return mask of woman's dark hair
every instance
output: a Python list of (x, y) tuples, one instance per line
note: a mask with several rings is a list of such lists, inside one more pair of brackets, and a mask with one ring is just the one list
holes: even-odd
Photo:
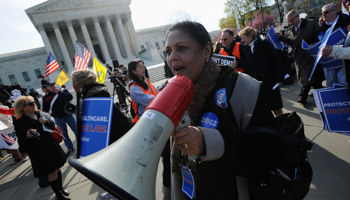
[(141, 60), (131, 60), (133, 61), (129, 62), (128, 66), (128, 70), (127, 77), (129, 83), (132, 79), (134, 81), (140, 86), (144, 89), (146, 90), (148, 89), (148, 85), (144, 82), (145, 77), (142, 77), (142, 80), (131, 71), (135, 70), (136, 72), (137, 64), (141, 62), (144, 64), (145, 63)]
[(195, 22), (188, 21), (184, 21), (175, 24), (169, 28), (166, 34), (166, 40), (170, 32), (177, 30), (181, 31), (185, 33), (197, 42), (201, 48), (203, 48), (208, 44), (206, 43), (210, 42), (211, 52), (210, 57), (211, 57), (213, 53), (212, 42), (208, 32), (202, 24)]

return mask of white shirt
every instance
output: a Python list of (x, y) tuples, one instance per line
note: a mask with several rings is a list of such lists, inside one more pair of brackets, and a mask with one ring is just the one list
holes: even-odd
[(301, 19), (297, 27), (294, 27), (295, 31), (296, 32), (299, 28), (300, 30), (300, 26), (302, 21)]
[(256, 39), (249, 44), (249, 45), (251, 49), (251, 52), (254, 53), (253, 51), (254, 47), (254, 42), (258, 39)]
[(331, 22), (327, 22), (326, 20), (325, 24), (328, 25), (332, 25), (333, 23), (338, 21), (339, 17), (339, 14), (335, 20)]

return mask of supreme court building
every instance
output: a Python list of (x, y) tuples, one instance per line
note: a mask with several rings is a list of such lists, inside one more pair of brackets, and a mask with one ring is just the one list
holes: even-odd
[[(165, 33), (169, 25), (141, 30), (136, 32), (131, 17), (130, 7), (131, 0), (49, 0), (25, 10), (28, 16), (40, 35), (45, 46), (43, 48), (39, 48), (5, 54), (0, 55), (0, 69), (3, 73), (0, 74), (0, 85), (14, 85), (18, 84), (22, 87), (28, 87), (36, 88), (40, 87), (41, 78), (44, 73), (46, 60), (49, 52), (53, 55), (69, 76), (74, 69), (75, 44), (77, 39), (83, 45), (97, 58), (103, 63), (113, 66), (113, 64), (120, 63), (127, 65), (129, 61), (138, 57), (142, 59), (148, 59), (152, 61), (158, 60), (162, 62), (162, 53), (165, 43)], [(54, 72), (56, 73), (49, 76), (51, 80), (55, 81), (59, 72)], [(93, 63), (90, 61), (90, 68)]]

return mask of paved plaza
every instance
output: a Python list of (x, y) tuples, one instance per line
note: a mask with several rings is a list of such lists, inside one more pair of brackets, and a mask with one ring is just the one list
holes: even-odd
[[(337, 133), (333, 133), (323, 130), (323, 125), (320, 119), (313, 97), (308, 97), (308, 102), (305, 106), (296, 102), (299, 98), (298, 94), (301, 87), (297, 82), (292, 85), (281, 86), (281, 92), (284, 105), (283, 112), (287, 113), (295, 111), (300, 115), (304, 123), (305, 131), (308, 140), (313, 142), (313, 148), (309, 155), (309, 159), (314, 171), (313, 181), (308, 196), (304, 199), (309, 200), (341, 200), (349, 199), (350, 195), (350, 148), (349, 137)], [(9, 154), (0, 161), (0, 200), (47, 200), (56, 198), (50, 186), (42, 189), (37, 184), (38, 180), (34, 178), (30, 161), (23, 163), (19, 163), (13, 166), (9, 166), (13, 159)], [(90, 200), (99, 199), (99, 195), (105, 191), (99, 187), (73, 168), (67, 162), (62, 168), (64, 185), (70, 192), (70, 196), (72, 200)], [(158, 65), (150, 69), (150, 76), (151, 80), (156, 86), (161, 84), (165, 79), (164, 74), (163, 65)], [(150, 183), (156, 185), (156, 200), (162, 200), (161, 185), (161, 177), (162, 167), (161, 162), (158, 168), (157, 183)], [(69, 135), (76, 145), (76, 139), (73, 132), (69, 128)], [(112, 87), (109, 85), (109, 92), (112, 93)], [(66, 151), (66, 147), (61, 143), (63, 150)], [(104, 165), (112, 163), (109, 163), (100, 163)]]

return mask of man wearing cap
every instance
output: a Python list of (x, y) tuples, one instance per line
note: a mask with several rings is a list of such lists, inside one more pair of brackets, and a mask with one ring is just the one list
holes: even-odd
[(64, 110), (64, 106), (70, 102), (74, 97), (69, 93), (67, 89), (62, 89), (57, 88), (54, 82), (48, 81), (46, 84), (47, 88), (47, 92), (43, 99), (43, 111), (50, 113), (54, 119), (57, 126), (63, 129), (62, 135), (64, 136), (64, 143), (68, 149), (67, 154), (66, 152), (67, 157), (75, 150), (72, 142), (69, 137), (66, 124), (68, 124), (77, 137), (77, 123), (75, 119), (72, 114), (67, 114)]

